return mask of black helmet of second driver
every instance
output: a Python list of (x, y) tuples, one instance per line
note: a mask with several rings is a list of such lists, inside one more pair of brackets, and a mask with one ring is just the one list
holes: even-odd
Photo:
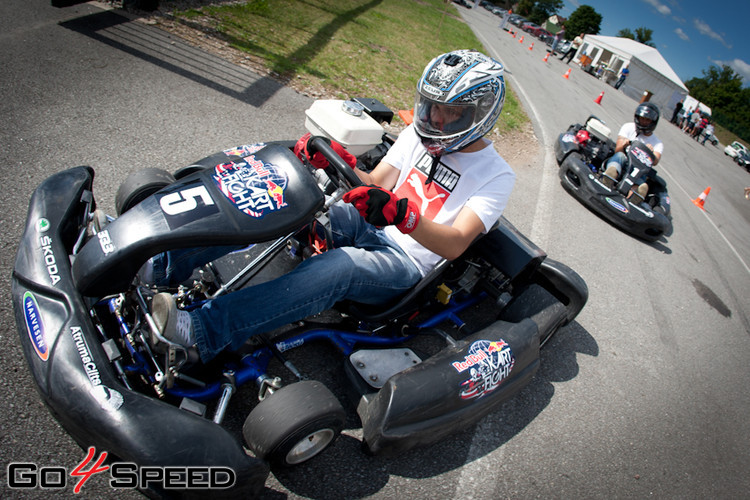
[[(634, 123), (639, 134), (648, 134), (654, 131), (658, 123), (660, 114), (659, 109), (656, 105), (650, 102), (643, 102), (637, 106), (634, 115)], [(642, 125), (640, 122), (639, 117), (649, 118), (652, 121), (647, 125)]]
[[(505, 88), (502, 64), (476, 51), (464, 50), (457, 50), (437, 56), (427, 65), (417, 85), (414, 119), (415, 128), (429, 154), (434, 157), (461, 150), (479, 139), (492, 129), (503, 107), (505, 95)], [(433, 120), (432, 108), (436, 105), (441, 105), (449, 110), (453, 120), (446, 124), (438, 124)]]

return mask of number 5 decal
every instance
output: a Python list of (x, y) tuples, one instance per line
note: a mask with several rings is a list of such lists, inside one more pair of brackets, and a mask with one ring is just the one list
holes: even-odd
[(198, 205), (197, 200), (201, 199), (206, 206), (215, 204), (210, 196), (205, 186), (201, 185), (196, 187), (189, 188), (178, 192), (167, 194), (160, 199), (160, 205), (163, 211), (169, 215), (176, 215), (194, 210)]

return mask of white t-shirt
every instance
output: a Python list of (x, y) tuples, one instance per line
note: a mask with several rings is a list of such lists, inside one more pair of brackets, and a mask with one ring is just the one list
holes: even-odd
[[(412, 125), (405, 129), (382, 160), (401, 171), (393, 192), (400, 198), (407, 198), (415, 202), (420, 209), (420, 215), (441, 224), (452, 225), (464, 205), (471, 208), (484, 224), (486, 233), (495, 224), (506, 206), (515, 181), (515, 173), (503, 158), (498, 155), (490, 141), (482, 150), (475, 152), (459, 152), (443, 155), (430, 185), (425, 185), (433, 160), (422, 144)], [(402, 233), (394, 226), (388, 226), (384, 229), (390, 237), (398, 243), (424, 275), (442, 258), (425, 248), (410, 236)]]
[(638, 134), (634, 122), (626, 122), (621, 128), (617, 136), (627, 137), (626, 138), (631, 141), (638, 140), (653, 147), (654, 152), (662, 155), (664, 147), (663, 144), (653, 133), (648, 136), (642, 134)]

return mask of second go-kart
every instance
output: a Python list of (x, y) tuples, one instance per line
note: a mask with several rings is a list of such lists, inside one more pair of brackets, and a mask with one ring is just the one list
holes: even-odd
[[(102, 217), (93, 194), (94, 169), (83, 165), (50, 175), (34, 192), (12, 277), (12, 293), (18, 330), (29, 368), (51, 413), (81, 446), (109, 452), (111, 459), (146, 466), (189, 467), (224, 472), (222, 490), (168, 489), (157, 481), (148, 483), (149, 494), (187, 494), (250, 497), (262, 490), (271, 466), (288, 467), (310, 460), (334, 441), (346, 423), (347, 408), (355, 409), (361, 423), (364, 447), (371, 453), (395, 453), (431, 443), (473, 424), (528, 384), (539, 367), (539, 349), (559, 328), (573, 320), (587, 301), (587, 285), (572, 269), (551, 259), (503, 218), (455, 261), (443, 261), (405, 296), (378, 307), (341, 303), (323, 320), (311, 319), (254, 338), (238, 352), (227, 352), (206, 364), (189, 360), (185, 348), (168, 342), (167, 352), (157, 353), (148, 340), (158, 334), (149, 303), (156, 292), (173, 292), (181, 308), (189, 309), (250, 284), (272, 270), (296, 264), (319, 246), (311, 226), (325, 226), (328, 207), (360, 180), (325, 141), (316, 138), (313, 145), (331, 161), (325, 175), (299, 160), (291, 150), (294, 142), (253, 143), (219, 152), (173, 173), (145, 169), (126, 180), (117, 195), (117, 216)], [(367, 169), (393, 142), (375, 117), (386, 120), (393, 114), (378, 101), (319, 101), (308, 112), (308, 128), (320, 135), (351, 120), (372, 122), (378, 139), (351, 145)], [(141, 270), (149, 258), (166, 250), (193, 247), (198, 242), (203, 246), (248, 246), (242, 258), (224, 257), (197, 271), (189, 281), (172, 288), (156, 287)], [(328, 341), (341, 355), (341, 370), (353, 396), (350, 406), (290, 356), (317, 341)], [(234, 400), (250, 401), (250, 410), (241, 430), (225, 426)], [(327, 110), (317, 115), (321, 102)]]
[[(582, 124), (573, 124), (558, 137), (554, 147), (557, 162), (560, 166), (559, 175), (563, 187), (585, 205), (621, 229), (644, 240), (652, 242), (672, 233), (671, 208), (666, 182), (658, 175), (653, 167), (654, 157), (652, 151), (644, 144), (638, 141), (631, 144), (628, 150), (628, 166), (611, 188), (603, 180), (607, 159), (614, 155), (615, 143), (609, 138), (610, 130), (602, 121), (592, 115)], [(645, 200), (633, 188), (644, 176), (649, 188)]]

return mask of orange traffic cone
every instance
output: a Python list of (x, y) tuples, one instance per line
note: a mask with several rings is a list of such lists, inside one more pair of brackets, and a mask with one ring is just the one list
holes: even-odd
[(550, 53), (546, 53), (545, 57), (543, 58), (543, 62), (548, 62), (548, 60)]
[(519, 43), (523, 43), (524, 38), (523, 34), (519, 40)]
[(530, 52), (531, 51), (533, 50), (534, 42), (532, 42), (529, 48)]
[(600, 105), (604, 94), (603, 90), (598, 97), (594, 100), (594, 102)]
[(704, 210), (704, 204), (707, 197), (711, 189), (711, 187), (707, 187), (699, 196), (699, 197), (693, 200), (692, 200), (694, 204), (703, 210)]
[(410, 125), (413, 121), (413, 113), (414, 109), (412, 108), (409, 110), (400, 110), (399, 109), (398, 114), (401, 119), (405, 124)]
[(516, 38), (516, 34), (515, 32), (511, 30), (511, 32), (510, 32), (513, 38)]
[(571, 68), (569, 68), (563, 76), (565, 77), (563, 78), (569, 79), (570, 74), (571, 72)]

